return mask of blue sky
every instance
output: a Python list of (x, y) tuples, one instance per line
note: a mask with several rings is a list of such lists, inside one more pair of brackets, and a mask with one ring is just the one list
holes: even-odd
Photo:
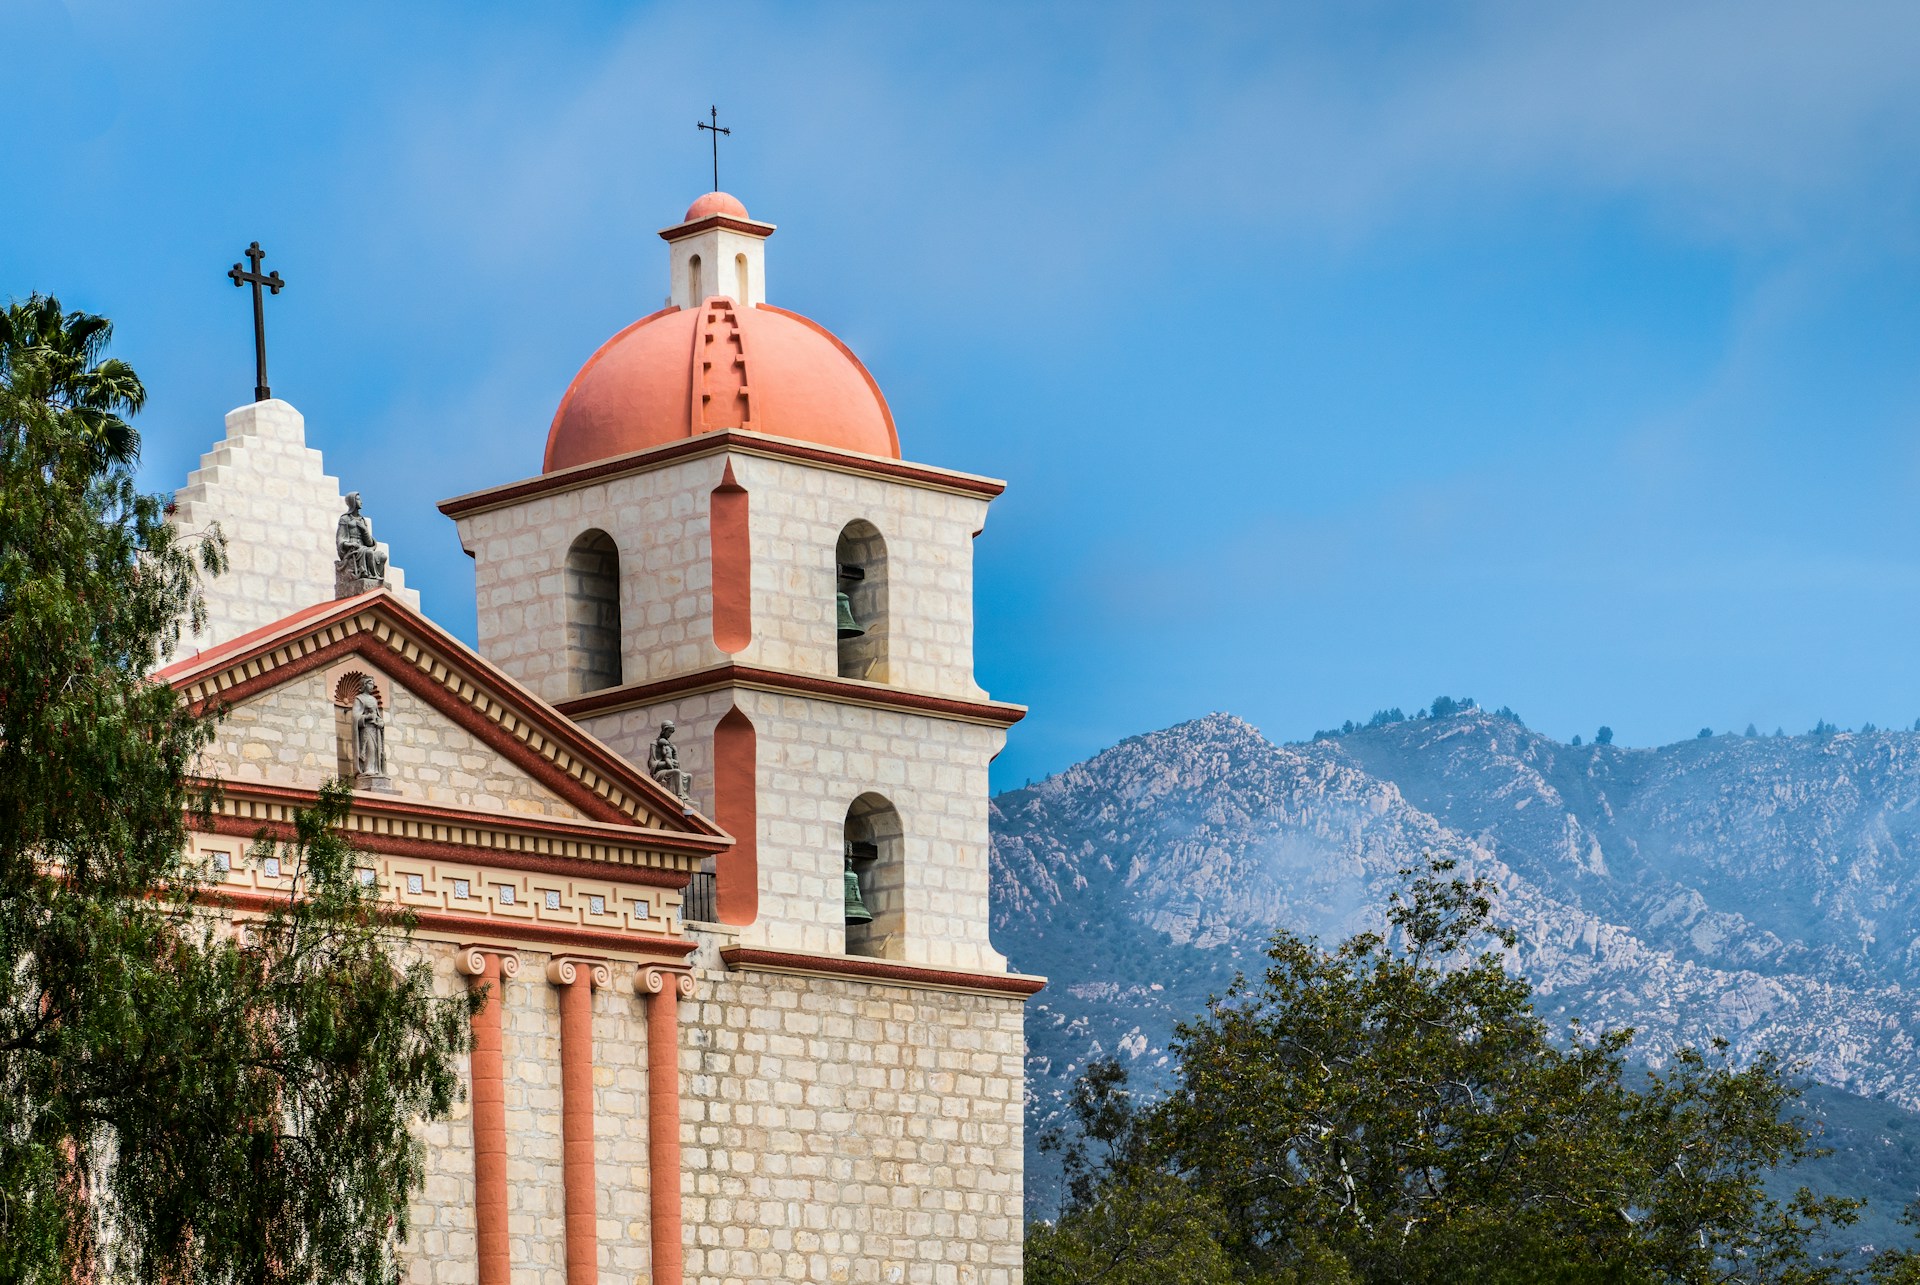
[(1282, 739), (1445, 692), (1505, 705), (1562, 738), (1608, 722), (1624, 743), (1657, 743), (1723, 727), (1914, 722), (1920, 702), (1920, 8), (1893, 4), (783, 5), (158, 5), (0, 0), (11, 109), (1, 138), (0, 295), (42, 290), (108, 316), (150, 390), (143, 478), (154, 490), (176, 487), (252, 387), (248, 304), (222, 274), (255, 237), (291, 285), (270, 307), (271, 373), (439, 620), (472, 638), (471, 570), (435, 500), (535, 472), (556, 399), (593, 347), (664, 293), (662, 227), (707, 185), (708, 149), (692, 125), (715, 102), (736, 133), (723, 143), (722, 184), (782, 229), (768, 249), (771, 297), (827, 323), (863, 356), (889, 395), (908, 457), (1009, 479), (978, 549), (979, 677), (995, 695), (1034, 706), (995, 768), (1002, 786), (1057, 769), (1124, 736), (1223, 708)]

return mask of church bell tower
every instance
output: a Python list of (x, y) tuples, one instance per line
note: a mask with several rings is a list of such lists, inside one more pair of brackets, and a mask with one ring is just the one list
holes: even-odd
[[(788, 1174), (796, 1236), (807, 1207), (827, 1207), (852, 1260), (890, 1263), (921, 1280), (922, 1268), (890, 1207), (972, 1211), (948, 1232), (921, 1236), (930, 1272), (962, 1240), (979, 1280), (1018, 1280), (1021, 1218), (1022, 1003), (1042, 982), (1012, 973), (989, 939), (988, 767), (1023, 708), (991, 699), (973, 680), (973, 545), (1002, 482), (903, 459), (894, 419), (877, 382), (848, 347), (819, 323), (768, 302), (766, 247), (776, 228), (716, 191), (659, 234), (667, 246), (666, 305), (615, 334), (580, 368), (554, 414), (539, 475), (443, 502), (475, 564), (480, 653), (643, 771), (667, 764), (656, 747), (668, 722), (689, 809), (711, 819), (734, 840), (687, 896), (687, 930), (700, 941), (697, 1008), (710, 1032), (682, 1072), (752, 1083), (695, 1103), (682, 1128), (708, 1165), (689, 1177), (688, 1252), (743, 1218), (765, 1232), (765, 1183)], [(796, 1163), (774, 1157), (783, 1135), (745, 1127), (741, 1096), (779, 1095), (794, 1084)], [(815, 1279), (721, 1263), (720, 1249), (696, 1278)], [(787, 1032), (786, 1058), (773, 1057), (754, 1031)]]

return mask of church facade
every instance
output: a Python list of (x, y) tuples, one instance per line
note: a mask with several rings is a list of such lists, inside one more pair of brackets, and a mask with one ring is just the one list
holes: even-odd
[(243, 406), (176, 498), (174, 521), (195, 530), (217, 521), (229, 538), (232, 571), (208, 587), (209, 624), (160, 676), (224, 719), (204, 772), (225, 785), (218, 817), (194, 842), (240, 908), (289, 892), (289, 874), (245, 859), (252, 835), (283, 832), (329, 777), (357, 783), (350, 825), (367, 879), (413, 910), (443, 993), (481, 985), (465, 1103), (425, 1132), (431, 1173), (416, 1202), (408, 1252), (414, 1279), (439, 1285), (617, 1285), (787, 1281), (1018, 1282), (1022, 1231), (1023, 1003), (1043, 982), (1011, 972), (988, 938), (988, 766), (1022, 709), (990, 699), (972, 677), (972, 548), (1000, 482), (905, 460), (885, 397), (857, 357), (819, 324), (766, 302), (766, 242), (775, 229), (716, 191), (664, 231), (669, 299), (592, 354), (555, 412), (540, 474), (442, 502), (476, 568), (478, 651), (436, 628), (282, 400)]

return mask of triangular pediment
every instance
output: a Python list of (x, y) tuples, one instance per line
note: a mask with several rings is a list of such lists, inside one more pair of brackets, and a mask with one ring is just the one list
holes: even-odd
[[(644, 830), (664, 840), (676, 835), (710, 850), (725, 835), (706, 818), (684, 811), (680, 799), (384, 589), (317, 606), (158, 671), (156, 678), (171, 683), (198, 709), (223, 712), (201, 774), (234, 784), (306, 791), (354, 770), (351, 705), (364, 679), (371, 679), (383, 713), (387, 785), (394, 800), (500, 819), (608, 824)], [(383, 795), (363, 782), (361, 789), (371, 802)]]

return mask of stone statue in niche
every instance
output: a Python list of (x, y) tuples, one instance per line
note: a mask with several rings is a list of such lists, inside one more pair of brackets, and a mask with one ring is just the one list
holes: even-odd
[(336, 530), (336, 596), (345, 598), (384, 585), (387, 568), (387, 557), (378, 547), (372, 535), (370, 520), (361, 512), (361, 497), (357, 491), (345, 496), (347, 510), (339, 519)]
[(670, 719), (662, 723), (657, 737), (650, 750), (648, 765), (651, 776), (678, 796), (685, 806), (689, 802), (692, 779), (690, 774), (681, 768), (676, 747), (671, 743), (676, 727)]
[(377, 694), (376, 682), (370, 677), (361, 677), (359, 692), (353, 702), (350, 713), (357, 788), (387, 791), (392, 788), (387, 774), (385, 736), (386, 721)]

